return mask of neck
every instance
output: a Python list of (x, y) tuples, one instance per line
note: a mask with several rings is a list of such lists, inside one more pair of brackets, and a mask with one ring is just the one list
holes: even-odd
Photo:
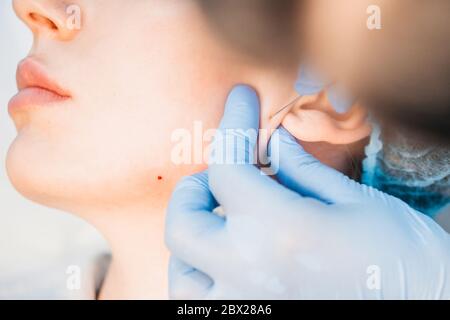
[[(83, 217), (100, 231), (109, 243), (112, 253), (112, 261), (100, 293), (99, 299), (166, 299), (168, 295), (167, 271), (169, 254), (164, 243), (164, 227), (165, 207), (169, 196), (165, 194), (158, 194), (158, 197), (151, 196), (140, 203), (136, 203), (136, 197), (130, 205), (122, 204), (105, 208), (101, 206), (94, 208), (78, 208), (72, 211)], [(274, 122), (269, 121), (270, 115), (297, 95), (292, 87), (296, 77), (295, 71), (290, 74), (276, 74), (271, 76), (263, 72), (243, 78), (242, 82), (253, 85), (259, 92), (261, 98), (262, 112), (261, 116), (262, 120), (261, 125), (263, 129), (274, 129), (278, 126), (280, 121)]]
[(103, 235), (109, 243), (112, 253), (112, 261), (100, 292), (99, 299), (164, 299), (168, 298), (167, 289), (167, 266), (169, 254), (164, 243), (164, 207), (155, 208), (154, 204), (145, 203), (115, 208), (101, 212), (89, 212), (88, 217), (95, 217), (95, 221), (89, 220)]

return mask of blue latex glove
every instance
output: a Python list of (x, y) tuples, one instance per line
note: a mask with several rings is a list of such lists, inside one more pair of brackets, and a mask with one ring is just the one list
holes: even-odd
[[(279, 146), (271, 139), (271, 158), (279, 156), (278, 182), (270, 177), (262, 175), (259, 169), (251, 164), (252, 152), (237, 153), (236, 164), (212, 164), (206, 172), (182, 179), (174, 192), (168, 208), (166, 242), (173, 255), (170, 265), (170, 297), (178, 299), (223, 299), (380, 298), (450, 298), (450, 236), (432, 220), (411, 208), (402, 201), (356, 182), (319, 162), (301, 148), (289, 133), (281, 128)], [(221, 126), (222, 133), (231, 128), (244, 129), (219, 135), (213, 144), (242, 148), (248, 141), (251, 150), (257, 142), (247, 129), (258, 129), (259, 109), (258, 97), (249, 87), (239, 86), (230, 94)], [(227, 218), (212, 213), (219, 203), (223, 209)], [(227, 135), (241, 143), (231, 144)]]
[(344, 90), (336, 85), (330, 85), (326, 84), (320, 79), (318, 75), (314, 73), (311, 69), (305, 66), (302, 66), (297, 80), (295, 86), (296, 91), (302, 96), (305, 95), (313, 95), (317, 94), (325, 89), (328, 91), (328, 98), (335, 111), (339, 113), (345, 113), (352, 107), (355, 102)]

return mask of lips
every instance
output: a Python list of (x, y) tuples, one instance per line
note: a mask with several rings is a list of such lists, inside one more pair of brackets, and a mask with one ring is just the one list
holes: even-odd
[(8, 106), (10, 113), (12, 113), (17, 110), (32, 107), (50, 106), (67, 100), (71, 98), (70, 92), (60, 87), (57, 82), (49, 77), (42, 66), (31, 58), (27, 58), (20, 63), (17, 70), (17, 84), (19, 91), (10, 101)]

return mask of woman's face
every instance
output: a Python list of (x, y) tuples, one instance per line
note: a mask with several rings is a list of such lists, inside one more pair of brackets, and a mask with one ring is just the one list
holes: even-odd
[(180, 176), (198, 170), (200, 165), (178, 166), (171, 162), (171, 136), (174, 130), (184, 128), (192, 131), (194, 121), (201, 120), (204, 128), (215, 128), (222, 112), (220, 101), (225, 99), (224, 94), (233, 84), (233, 63), (221, 47), (213, 42), (193, 2), (184, 0), (76, 0), (69, 3), (80, 7), (82, 28), (71, 30), (66, 23), (77, 21), (66, 10), (66, 1), (54, 0), (15, 0), (14, 5), (17, 13), (34, 32), (34, 43), (29, 60), (25, 60), (24, 75), (38, 67), (70, 97), (47, 105), (21, 105), (9, 110), (18, 130), (18, 135), (10, 150), (7, 163), (10, 177), (20, 191), (34, 200), (55, 206), (64, 206), (71, 199), (76, 199), (78, 203), (110, 201), (118, 202), (141, 198), (157, 187), (160, 194), (165, 194)]
[[(232, 50), (223, 46), (210, 31), (194, 0), (74, 0), (69, 2), (60, 0), (14, 0), (14, 6), (19, 17), (26, 22), (34, 34), (34, 44), (29, 56), (18, 68), (18, 86), (23, 91), (10, 103), (10, 113), (18, 130), (18, 135), (10, 150), (7, 161), (8, 172), (15, 187), (28, 198), (46, 205), (73, 212), (91, 206), (115, 206), (147, 200), (152, 203), (165, 202), (176, 181), (182, 176), (201, 170), (205, 166), (197, 160), (203, 144), (193, 123), (201, 124), (203, 130), (217, 127), (227, 94), (234, 84), (242, 82), (252, 84), (253, 74), (258, 74), (261, 85), (271, 88), (281, 97), (292, 99), (296, 70), (269, 79), (264, 68), (258, 69)], [(188, 134), (183, 141), (192, 140), (190, 163), (179, 165), (172, 157), (175, 144), (171, 136), (183, 129)], [(277, 127), (282, 119), (268, 120), (270, 115), (287, 101), (265, 99), (262, 117), (262, 127)], [(348, 161), (348, 153), (320, 145), (308, 151), (322, 150), (323, 159), (334, 158), (327, 163), (339, 168), (342, 161)], [(56, 91), (59, 95), (35, 88), (42, 87)]]

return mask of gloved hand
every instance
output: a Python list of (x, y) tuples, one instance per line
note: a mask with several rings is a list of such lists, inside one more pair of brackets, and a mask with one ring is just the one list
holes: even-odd
[[(228, 150), (236, 148), (235, 164), (224, 163), (213, 158), (208, 171), (183, 179), (174, 192), (168, 210), (166, 230), (166, 242), (173, 255), (170, 266), (170, 297), (178, 299), (273, 299), (350, 298), (391, 299), (450, 298), (450, 236), (429, 218), (414, 210), (398, 199), (357, 183), (340, 173), (322, 164), (304, 151), (284, 128), (279, 130), (279, 142), (274, 135), (271, 141), (271, 161), (279, 160), (279, 170), (276, 177), (279, 182), (261, 173), (252, 163), (252, 150), (257, 142), (251, 130), (258, 130), (259, 104), (255, 92), (247, 87), (238, 85), (230, 95), (215, 146), (224, 146)], [(225, 218), (213, 212), (219, 203), (223, 207)]]
[(295, 87), (296, 91), (302, 96), (313, 95), (317, 94), (324, 90), (327, 90), (328, 96), (330, 103), (336, 112), (340, 113), (344, 113), (348, 111), (354, 104), (355, 100), (351, 98), (345, 90), (336, 85), (331, 85), (326, 83), (322, 81), (316, 73), (310, 68), (306, 66), (302, 66), (299, 73), (299, 76), (296, 82)]

